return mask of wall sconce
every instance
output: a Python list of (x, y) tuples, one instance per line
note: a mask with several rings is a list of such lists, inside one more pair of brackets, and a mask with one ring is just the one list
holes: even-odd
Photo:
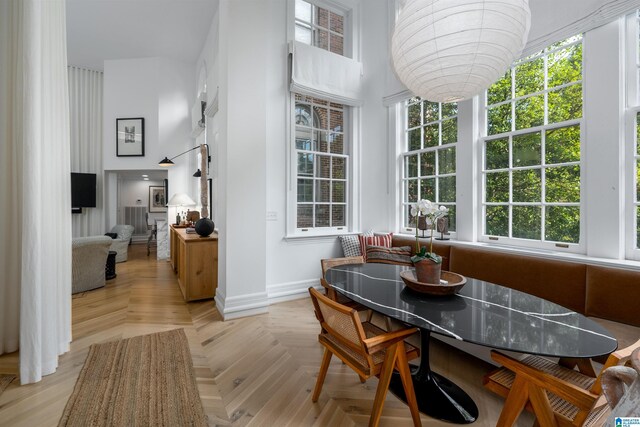
[[(164, 167), (169, 167), (174, 165), (173, 160), (185, 154), (201, 147), (201, 145), (198, 145), (194, 147), (171, 158), (166, 157), (159, 162), (159, 166)], [(207, 170), (208, 172), (211, 160), (210, 150), (208, 144), (201, 144), (205, 146), (206, 146), (207, 152)], [(193, 174), (194, 177), (198, 177), (202, 176), (199, 168), (198, 171)]]

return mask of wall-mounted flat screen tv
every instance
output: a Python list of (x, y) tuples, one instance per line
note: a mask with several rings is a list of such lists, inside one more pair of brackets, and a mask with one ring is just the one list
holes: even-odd
[(96, 207), (96, 174), (86, 173), (75, 173), (71, 172), (71, 190), (72, 208), (92, 207)]

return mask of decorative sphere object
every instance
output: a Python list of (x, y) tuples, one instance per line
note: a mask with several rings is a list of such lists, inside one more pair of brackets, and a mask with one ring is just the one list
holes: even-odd
[(208, 237), (214, 230), (214, 223), (211, 219), (204, 217), (206, 218), (201, 218), (197, 221), (195, 225), (195, 229), (196, 233), (203, 237)]
[(407, 0), (398, 16), (391, 44), (392, 58), (397, 75), (409, 90), (424, 99), (435, 102), (454, 102), (470, 98), (480, 93), (501, 77), (520, 55), (528, 37), (531, 17), (528, 0)]

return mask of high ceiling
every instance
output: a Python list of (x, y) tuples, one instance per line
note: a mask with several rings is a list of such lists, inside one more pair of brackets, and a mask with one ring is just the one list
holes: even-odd
[(209, 30), (214, 13), (217, 8), (218, 0), (67, 0), (67, 44), (69, 65), (74, 65), (102, 71), (104, 60), (149, 57), (159, 56), (194, 63), (197, 59)]

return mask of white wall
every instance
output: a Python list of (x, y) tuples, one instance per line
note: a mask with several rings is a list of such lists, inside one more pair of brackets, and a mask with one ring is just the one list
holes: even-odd
[[(149, 209), (149, 186), (157, 186), (164, 187), (164, 181), (158, 181), (148, 180), (150, 181), (125, 179), (120, 181), (120, 206), (143, 206)], [(154, 219), (166, 219), (167, 213), (153, 213), (149, 212), (150, 222)]]
[[(195, 96), (193, 88), (194, 83), (194, 65), (164, 58), (142, 58), (140, 59), (110, 60), (104, 62), (104, 167), (105, 171), (130, 170), (145, 170), (162, 169), (157, 163), (166, 156), (173, 157), (196, 144), (190, 136), (191, 128), (190, 112)], [(145, 155), (141, 157), (116, 157), (116, 118), (145, 117)], [(189, 155), (175, 159), (175, 165), (168, 169), (169, 189), (168, 199), (177, 192), (186, 192), (196, 200), (190, 180), (196, 179), (191, 176), (195, 170), (190, 170)], [(112, 194), (114, 187), (110, 181), (105, 191), (109, 192), (105, 198), (112, 203), (107, 203), (107, 228), (114, 226), (112, 222), (117, 216), (117, 207), (113, 202)]]
[[(337, 237), (294, 239), (286, 239), (287, 161), (287, 99), (289, 95), (287, 76), (287, 10), (285, 0), (276, 0), (235, 2), (223, 0), (213, 21), (210, 33), (196, 68), (196, 74), (202, 61), (207, 61), (209, 94), (219, 85), (220, 112), (208, 125), (208, 137), (214, 156), (214, 181), (218, 183), (214, 205), (214, 218), (219, 229), (219, 284), (216, 300), (219, 309), (226, 318), (266, 311), (268, 303), (283, 299), (306, 296), (308, 286), (317, 286), (320, 275), (320, 259), (342, 255)], [(366, 104), (359, 112), (362, 147), (361, 162), (366, 164), (357, 180), (364, 184), (360, 195), (364, 228), (387, 229), (389, 223), (387, 182), (388, 156), (386, 111), (382, 104), (387, 60), (387, 1), (368, 2), (362, 11), (363, 39), (368, 40), (361, 49), (365, 72)], [(266, 212), (275, 212), (276, 220), (266, 221)]]

